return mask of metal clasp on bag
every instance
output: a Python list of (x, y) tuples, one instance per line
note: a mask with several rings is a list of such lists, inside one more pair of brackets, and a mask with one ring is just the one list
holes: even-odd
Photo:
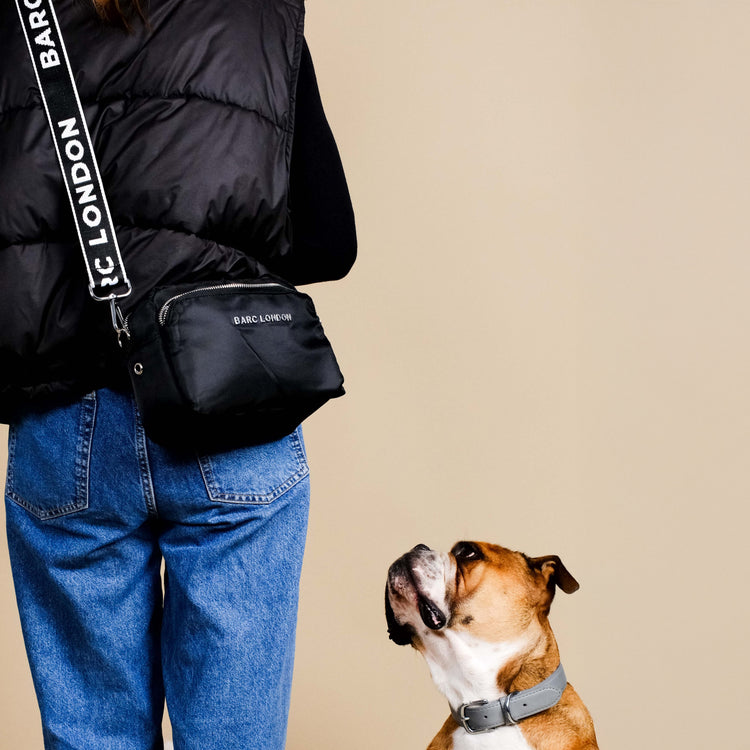
[[(116, 303), (115, 298), (110, 298), (110, 308), (113, 328), (117, 335), (118, 346), (122, 349), (124, 341), (130, 341), (130, 333), (127, 324), (127, 322), (120, 308)], [(123, 335), (125, 338), (123, 341)]]

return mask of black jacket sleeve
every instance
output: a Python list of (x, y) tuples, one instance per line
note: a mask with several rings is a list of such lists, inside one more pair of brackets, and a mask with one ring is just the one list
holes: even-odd
[(273, 269), (295, 284), (301, 284), (341, 278), (349, 271), (356, 258), (357, 242), (353, 209), (339, 152), (324, 112), (309, 49), (304, 43), (296, 95), (295, 127), (293, 139), (290, 172), (290, 206), (292, 221), (292, 251), (289, 258)]

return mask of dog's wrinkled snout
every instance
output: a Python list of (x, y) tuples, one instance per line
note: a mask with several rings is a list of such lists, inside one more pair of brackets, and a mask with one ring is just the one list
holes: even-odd
[(416, 561), (420, 558), (422, 553), (428, 552), (432, 552), (431, 548), (424, 544), (420, 543), (396, 560), (390, 567), (388, 573), (389, 588), (393, 594), (403, 594), (405, 588), (413, 588), (414, 584), (412, 571)]
[(388, 580), (392, 583), (397, 580), (402, 579), (409, 579), (409, 570), (404, 558), (402, 557), (395, 561), (390, 567), (388, 573)]

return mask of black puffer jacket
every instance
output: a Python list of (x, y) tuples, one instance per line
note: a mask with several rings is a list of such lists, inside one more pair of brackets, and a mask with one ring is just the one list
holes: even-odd
[[(135, 291), (122, 305), (126, 313), (155, 285), (190, 280), (238, 279), (255, 275), (258, 262), (296, 283), (338, 278), (349, 271), (355, 252), (353, 216), (335, 144), (320, 109), (314, 77), (302, 36), (303, 0), (251, 0), (218, 4), (204, 0), (150, 0), (148, 29), (139, 26), (132, 35), (101, 24), (87, 3), (76, 0), (57, 0), (56, 6), (103, 177), (126, 267)], [(88, 296), (86, 277), (49, 131), (13, 1), (0, 5), (0, 421), (8, 421), (29, 403), (43, 405), (118, 381), (121, 372), (106, 305), (94, 303)], [(302, 103), (306, 101), (312, 126), (300, 124)], [(315, 184), (316, 171), (331, 189)], [(324, 229), (336, 224), (328, 245)], [(294, 130), (296, 99), (299, 131)]]

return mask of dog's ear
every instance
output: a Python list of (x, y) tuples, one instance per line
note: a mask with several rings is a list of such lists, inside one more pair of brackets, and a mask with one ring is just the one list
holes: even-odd
[(405, 626), (398, 623), (393, 612), (389, 599), (387, 586), (386, 584), (385, 595), (385, 611), (389, 638), (398, 645), (409, 645), (412, 643), (413, 631), (409, 626)]
[(548, 587), (557, 586), (566, 594), (571, 594), (578, 590), (580, 586), (576, 580), (565, 567), (558, 555), (550, 555), (536, 558), (527, 558), (530, 566), (534, 569), (539, 570), (546, 579)]

